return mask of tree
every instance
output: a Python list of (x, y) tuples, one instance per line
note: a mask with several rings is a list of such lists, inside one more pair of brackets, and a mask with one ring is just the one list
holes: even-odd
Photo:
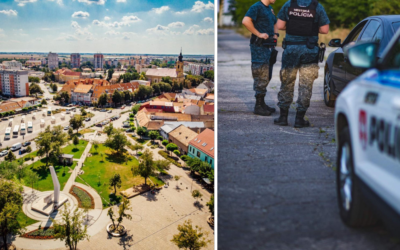
[(73, 134), (73, 129), (70, 127), (68, 130), (68, 134), (71, 139)]
[(117, 90), (115, 91), (114, 92), (112, 96), (112, 100), (114, 104), (118, 104), (122, 102), (123, 99), (122, 92)]
[(112, 134), (109, 136), (104, 144), (106, 146), (118, 152), (117, 153), (117, 154), (121, 154), (123, 152), (124, 148), (124, 147), (128, 145), (128, 141), (122, 129), (115, 129), (113, 134)]
[(72, 212), (67, 202), (61, 212), (61, 220), (56, 221), (52, 219), (55, 234), (53, 238), (65, 241), (65, 246), (69, 247), (70, 250), (77, 250), (77, 245), (79, 241), (85, 240), (89, 240), (89, 236), (87, 232), (87, 227), (84, 223), (84, 218), (83, 211), (81, 211), (77, 208)]
[(121, 186), (121, 178), (119, 173), (114, 173), (112, 177), (109, 180), (109, 182), (110, 190), (113, 186), (114, 190), (114, 191), (115, 196), (117, 192), (116, 188), (118, 187), (119, 189)]
[(43, 94), (43, 90), (40, 87), (40, 86), (35, 83), (32, 83), (29, 87), (29, 93), (32, 94), (36, 94), (36, 96), (37, 98), (37, 94)]
[(167, 146), (169, 144), (168, 140), (163, 140), (162, 143), (162, 145)]
[(154, 130), (155, 131), (150, 131), (149, 134), (150, 139), (153, 141), (154, 144), (154, 140), (159, 136), (159, 132)]
[(153, 153), (148, 149), (146, 149), (140, 157), (140, 159), (139, 166), (135, 168), (132, 168), (132, 172), (134, 176), (139, 175), (145, 179), (145, 185), (147, 185), (147, 178), (155, 174), (155, 170), (157, 170), (157, 167), (154, 162), (153, 157)]
[(178, 225), (178, 229), (179, 233), (174, 235), (173, 234), (173, 239), (171, 240), (179, 249), (184, 248), (184, 249), (197, 250), (207, 246), (211, 241), (210, 240), (206, 240), (205, 237), (208, 236), (208, 232), (203, 232), (201, 227), (200, 227), (196, 225), (193, 229), (192, 221), (190, 220), (186, 220), (183, 225)]
[(113, 70), (112, 68), (108, 70), (108, 71), (107, 81), (111, 81), (109, 80), (111, 79), (114, 72), (114, 68)]
[(83, 107), (80, 109), (81, 113), (82, 116), (86, 116), (87, 114), (87, 113), (84, 107)]
[(214, 81), (214, 71), (212, 70), (208, 70), (210, 71), (205, 71), (204, 73), (204, 77), (213, 81)]
[(58, 90), (58, 86), (55, 84), (52, 85), (52, 90), (55, 92), (59, 91)]
[(136, 133), (140, 136), (141, 139), (142, 137), (142, 136), (146, 135), (147, 131), (144, 127), (137, 127)]
[(108, 137), (112, 135), (110, 134), (113, 134), (115, 130), (113, 126), (113, 123), (108, 124), (110, 125), (104, 127), (103, 131), (107, 134)]
[(93, 144), (93, 146), (97, 154), (98, 146), (99, 148), (99, 143), (96, 141), (94, 141)]
[(174, 150), (174, 152), (173, 150), (174, 154), (178, 156), (179, 158), (180, 154), (181, 154), (179, 150)]
[(110, 207), (107, 214), (110, 218), (112, 222), (114, 229), (115, 227), (115, 221), (113, 207)]
[(178, 146), (177, 145), (173, 143), (169, 143), (166, 147), (167, 150), (170, 151), (170, 156), (171, 154), (171, 152), (178, 149)]
[(23, 202), (22, 193), (22, 186), (18, 186), (12, 182), (5, 180), (0, 180), (0, 235), (2, 239), (4, 249), (8, 249), (7, 245), (8, 235), (18, 235), (24, 233), (24, 226), (20, 224), (17, 218), (19, 213), (21, 213), (22, 209)]
[(137, 114), (137, 113), (139, 110), (141, 106), (140, 104), (136, 104), (132, 109), (133, 114)]
[(137, 143), (131, 146), (132, 150), (135, 150), (135, 155), (137, 152), (137, 150), (142, 150), (143, 148), (143, 146)]
[(109, 98), (107, 94), (105, 93), (104, 93), (100, 95), (98, 102), (99, 105), (103, 106), (107, 104), (109, 100)]
[(16, 156), (13, 154), (11, 150), (9, 152), (4, 159), (7, 161), (11, 162), (15, 160), (16, 160)]
[(182, 176), (175, 175), (174, 178), (176, 181), (180, 181), (179, 180), (181, 177)]
[(202, 197), (202, 194), (198, 191), (200, 190), (193, 190), (192, 193), (192, 197), (196, 199), (196, 200)]
[(29, 145), (26, 149), (27, 154), (28, 153), (31, 153), (32, 151), (31, 145), (30, 147)]
[(42, 105), (47, 105), (47, 102), (44, 98), (41, 102)]
[(38, 182), (40, 178), (38, 174), (35, 172), (29, 169), (26, 174), (27, 176), (26, 178), (29, 184), (30, 183), (31, 185), (32, 191), (33, 193), (33, 188), (34, 184)]
[(60, 148), (67, 143), (68, 137), (66, 133), (64, 133), (61, 126), (56, 126), (51, 129), (49, 125), (45, 130), (44, 132), (39, 133), (38, 140), (37, 138), (36, 144), (38, 148), (38, 152), (37, 155), (39, 156), (46, 155), (47, 160), (46, 161), (46, 166), (48, 166), (48, 163), (50, 154), (57, 156), (61, 153), (61, 149)]
[(10, 162), (6, 160), (0, 163), (0, 177), (3, 178), (10, 180), (14, 178), (15, 173), (17, 172), (18, 164), (15, 162)]
[(84, 117), (83, 117), (80, 115), (74, 115), (70, 120), (70, 124), (73, 129), (78, 133), (79, 128), (83, 127), (84, 125)]
[(77, 136), (75, 135), (73, 138), (73, 143), (75, 146), (75, 147), (79, 144), (79, 140)]
[(212, 195), (209, 202), (206, 203), (207, 207), (208, 207), (210, 212), (212, 215), (213, 217), (214, 215), (214, 195)]
[(132, 209), (130, 205), (130, 204), (129, 200), (124, 197), (123, 198), (121, 204), (120, 204), (118, 213), (119, 215), (118, 220), (117, 218), (118, 223), (116, 227), (116, 229), (118, 229), (120, 224), (123, 220), (123, 218), (126, 218), (130, 220), (132, 219), (132, 216), (126, 213), (126, 211), (131, 211)]
[(156, 167), (160, 172), (164, 170), (169, 170), (170, 168), (170, 161), (163, 159), (162, 160), (158, 160), (154, 161), (154, 163)]
[(40, 83), (40, 78), (38, 77), (28, 76), (28, 82), (35, 83)]

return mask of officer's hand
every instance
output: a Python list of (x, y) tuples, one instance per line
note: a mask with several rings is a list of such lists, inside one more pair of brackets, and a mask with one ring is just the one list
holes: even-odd
[(276, 35), (274, 35), (274, 39), (278, 39), (278, 36)]
[(269, 35), (265, 33), (260, 33), (258, 37), (264, 39), (268, 39), (269, 37)]

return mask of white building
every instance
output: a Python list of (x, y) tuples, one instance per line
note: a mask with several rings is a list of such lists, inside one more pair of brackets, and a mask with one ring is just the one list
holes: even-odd
[(3, 64), (5, 69), (14, 70), (21, 70), (22, 68), (22, 63), (21, 63), (18, 61), (13, 60), (11, 61), (3, 61)]
[(200, 75), (204, 74), (205, 71), (212, 70), (214, 69), (213, 65), (209, 64), (201, 64), (189, 63), (188, 67), (186, 68), (189, 70), (186, 70), (192, 73), (190, 74), (196, 75)]
[(95, 69), (100, 68), (102, 69), (105, 62), (104, 60), (104, 56), (101, 54), (94, 54), (94, 67)]
[(2, 94), (7, 96), (16, 97), (21, 97), (28, 96), (29, 92), (28, 71), (24, 70), (0, 70), (0, 89), (2, 90)]
[(59, 62), (58, 55), (57, 53), (53, 53), (51, 51), (48, 55), (48, 66), (49, 70), (54, 70), (54, 69), (59, 67)]

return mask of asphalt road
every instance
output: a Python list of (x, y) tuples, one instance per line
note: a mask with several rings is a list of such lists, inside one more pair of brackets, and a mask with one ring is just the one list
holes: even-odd
[[(247, 39), (240, 36), (229, 30), (218, 30), (218, 37), (218, 197), (218, 249), (372, 249), (400, 249), (399, 240), (393, 239), (382, 225), (366, 229), (349, 229), (341, 222), (336, 201), (335, 178), (336, 146), (333, 140), (335, 136), (334, 127), (334, 109), (326, 107), (323, 102), (323, 64), (320, 64), (319, 78), (314, 83), (312, 100), (307, 116), (313, 127), (298, 129), (293, 128), (295, 111), (292, 106), (289, 115), (289, 126), (283, 127), (273, 125), (273, 120), (278, 114), (268, 117), (255, 116), (252, 112), (255, 103), (251, 73), (250, 52)], [(280, 85), (279, 77), (281, 50), (277, 61), (275, 65), (273, 77), (268, 87), (266, 103), (276, 107), (277, 95)], [(297, 80), (294, 101), (297, 99)]]

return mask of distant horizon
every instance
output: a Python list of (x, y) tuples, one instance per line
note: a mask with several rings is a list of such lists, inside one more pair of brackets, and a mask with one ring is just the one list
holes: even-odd
[[(68, 55), (72, 54), (77, 53), (81, 55), (93, 55), (99, 53), (105, 55), (120, 55), (133, 56), (137, 55), (144, 56), (178, 56), (179, 54), (180, 53), (174, 54), (167, 54), (161, 53), (155, 54), (145, 53), (139, 54), (141, 53), (108, 53), (94, 52), (96, 53), (86, 52), (81, 53), (79, 52), (57, 52), (51, 51), (53, 53), (57, 53), (59, 55)], [(0, 54), (48, 54), (50, 51), (48, 52), (31, 52), (33, 51), (25, 52), (4, 52), (0, 51)], [(186, 54), (182, 53), (183, 57), (194, 56), (209, 56), (214, 57), (214, 54)]]

